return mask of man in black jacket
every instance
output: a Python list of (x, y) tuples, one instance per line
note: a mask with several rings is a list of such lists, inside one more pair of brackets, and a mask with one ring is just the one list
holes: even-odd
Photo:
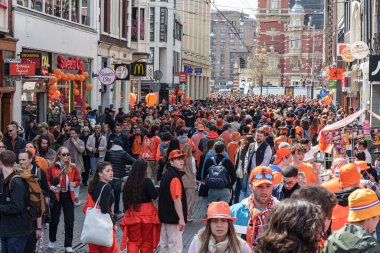
[(168, 159), (170, 161), (170, 165), (168, 166), (167, 171), (162, 177), (160, 187), (158, 207), (158, 213), (161, 224), (162, 224), (160, 236), (160, 246), (159, 253), (165, 253), (169, 252), (174, 253), (182, 253), (182, 236), (187, 220), (187, 203), (185, 191), (182, 180), (182, 175), (184, 175), (184, 155), (182, 151), (178, 150), (174, 150), (170, 152)]
[(21, 137), (18, 136), (18, 130), (16, 125), (14, 124), (9, 124), (7, 128), (8, 135), (9, 137), (4, 141), (5, 147), (6, 145), (7, 150), (13, 151), (16, 155), (17, 158), (20, 152), (20, 150), (25, 148), (26, 144), (26, 140)]
[(273, 189), (272, 196), (276, 197), (279, 201), (281, 201), (285, 199), (290, 197), (293, 192), (297, 190), (301, 187), (298, 182), (298, 168), (293, 165), (289, 165), (282, 170), (282, 183), (275, 185)]
[(105, 157), (104, 161), (108, 161), (112, 164), (113, 172), (113, 179), (111, 182), (112, 187), (114, 191), (115, 202), (114, 209), (114, 214), (117, 215), (121, 213), (119, 209), (120, 196), (122, 189), (122, 180), (126, 175), (126, 164), (130, 165), (134, 163), (135, 159), (129, 155), (126, 151), (124, 151), (122, 147), (123, 143), (120, 139), (114, 139), (113, 144), (111, 149), (107, 151)]
[(2, 252), (23, 253), (27, 240), (32, 231), (32, 219), (27, 210), (26, 203), (29, 193), (26, 183), (20, 178), (11, 179), (15, 174), (14, 167), (16, 160), (16, 156), (14, 152), (7, 150), (0, 154), (0, 192), (0, 233), (2, 249), (1, 250)]

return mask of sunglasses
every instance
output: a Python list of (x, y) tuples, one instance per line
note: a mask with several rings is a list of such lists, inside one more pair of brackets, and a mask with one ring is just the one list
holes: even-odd
[(70, 156), (70, 154), (68, 153), (61, 153), (61, 156), (65, 157), (66, 156)]
[(5, 149), (6, 147), (2, 145), (1, 147), (0, 145), (0, 149), (1, 148)]
[(253, 177), (257, 180), (262, 180), (264, 178), (267, 180), (273, 180), (273, 175), (271, 174), (258, 174)]

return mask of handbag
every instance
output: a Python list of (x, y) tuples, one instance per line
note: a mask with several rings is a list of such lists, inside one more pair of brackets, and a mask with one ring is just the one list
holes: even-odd
[(103, 214), (98, 207), (99, 201), (100, 201), (103, 190), (106, 185), (104, 185), (98, 198), (93, 208), (88, 208), (86, 214), (82, 231), (81, 236), (81, 242), (85, 244), (89, 243), (101, 246), (107, 247), (111, 247), (113, 244), (113, 223), (109, 213)]

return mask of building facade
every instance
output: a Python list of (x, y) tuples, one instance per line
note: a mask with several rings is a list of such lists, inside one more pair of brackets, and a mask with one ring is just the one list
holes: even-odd
[(241, 68), (245, 68), (247, 60), (255, 49), (256, 41), (256, 20), (243, 13), (234, 11), (223, 11), (223, 13), (212, 12), (211, 31), (211, 58), (212, 68), (211, 79), (214, 80), (215, 89), (219, 89), (232, 88), (234, 79), (234, 67), (236, 63)]
[(210, 5), (205, 1), (182, 0), (182, 1), (178, 3), (178, 15), (181, 15), (181, 19), (183, 23), (183, 39), (181, 72), (187, 72), (186, 95), (192, 99), (203, 99), (209, 96), (211, 72), (210, 49), (210, 38), (211, 12)]

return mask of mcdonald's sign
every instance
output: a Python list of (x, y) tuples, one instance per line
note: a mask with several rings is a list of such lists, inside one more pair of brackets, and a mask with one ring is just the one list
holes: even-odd
[(146, 63), (144, 62), (135, 62), (137, 63), (132, 63), (131, 65), (132, 75), (135, 76), (146, 76)]

